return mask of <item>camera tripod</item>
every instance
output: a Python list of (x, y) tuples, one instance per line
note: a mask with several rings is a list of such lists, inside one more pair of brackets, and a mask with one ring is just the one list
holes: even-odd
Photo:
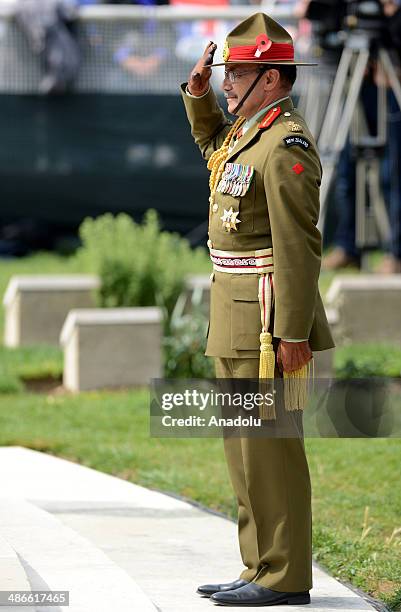
[[(380, 158), (387, 141), (387, 93), (386, 80), (401, 110), (401, 87), (389, 50), (380, 45), (372, 52), (373, 35), (366, 31), (349, 33), (338, 67), (318, 139), (318, 147), (322, 158), (323, 174), (321, 188), (321, 209), (318, 227), (323, 235), (326, 217), (329, 191), (334, 179), (337, 165), (349, 137), (356, 150), (356, 244), (363, 252), (381, 242), (388, 242), (390, 235), (390, 225), (384, 200), (380, 186)], [(376, 61), (378, 82), (377, 89), (377, 133), (373, 136), (368, 135), (361, 100), (361, 91), (364, 78), (369, 62), (372, 58)]]

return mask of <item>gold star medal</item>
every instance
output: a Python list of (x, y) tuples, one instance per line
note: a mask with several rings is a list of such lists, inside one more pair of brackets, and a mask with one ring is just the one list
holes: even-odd
[(229, 210), (224, 209), (224, 212), (222, 217), (220, 217), (223, 223), (222, 222), (223, 228), (224, 228), (229, 232), (233, 229), (237, 231), (238, 228), (237, 228), (236, 224), (241, 222), (237, 217), (239, 213), (238, 211), (234, 212), (232, 207), (231, 206)]

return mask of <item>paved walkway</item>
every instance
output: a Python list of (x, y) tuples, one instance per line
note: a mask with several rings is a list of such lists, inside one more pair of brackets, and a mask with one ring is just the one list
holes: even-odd
[[(197, 612), (221, 608), (195, 594), (197, 584), (217, 579), (225, 582), (237, 577), (241, 565), (237, 543), (235, 523), (201, 510), (187, 503), (79, 465), (41, 453), (18, 447), (1, 447), (0, 455), (0, 590), (25, 589), (57, 589), (70, 591), (70, 607), (38, 608), (34, 611), (71, 612), (156, 612)], [(340, 608), (343, 612), (375, 609), (366, 601), (314, 565), (310, 606), (292, 606), (291, 612), (299, 610), (313, 612)], [(283, 612), (283, 605), (272, 608)], [(249, 611), (261, 609), (248, 607)]]

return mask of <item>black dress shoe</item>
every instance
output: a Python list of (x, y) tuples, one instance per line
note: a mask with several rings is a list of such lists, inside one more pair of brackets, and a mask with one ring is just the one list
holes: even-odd
[(218, 592), (225, 591), (231, 591), (239, 588), (249, 584), (246, 580), (238, 579), (230, 583), (216, 584), (208, 584), (199, 586), (196, 593), (209, 597), (214, 594)]
[(261, 586), (255, 583), (251, 582), (244, 586), (235, 590), (223, 592), (217, 592), (211, 596), (210, 600), (217, 604), (229, 606), (263, 606), (283, 604), (297, 605), (310, 603), (310, 596), (309, 591), (297, 592), (277, 592)]

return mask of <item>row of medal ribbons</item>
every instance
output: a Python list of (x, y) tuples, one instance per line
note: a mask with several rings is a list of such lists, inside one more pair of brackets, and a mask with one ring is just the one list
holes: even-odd
[(249, 165), (245, 165), (233, 163), (226, 163), (222, 177), (217, 187), (217, 191), (221, 193), (226, 193), (235, 196), (243, 196), (248, 190), (254, 174), (254, 167)]

